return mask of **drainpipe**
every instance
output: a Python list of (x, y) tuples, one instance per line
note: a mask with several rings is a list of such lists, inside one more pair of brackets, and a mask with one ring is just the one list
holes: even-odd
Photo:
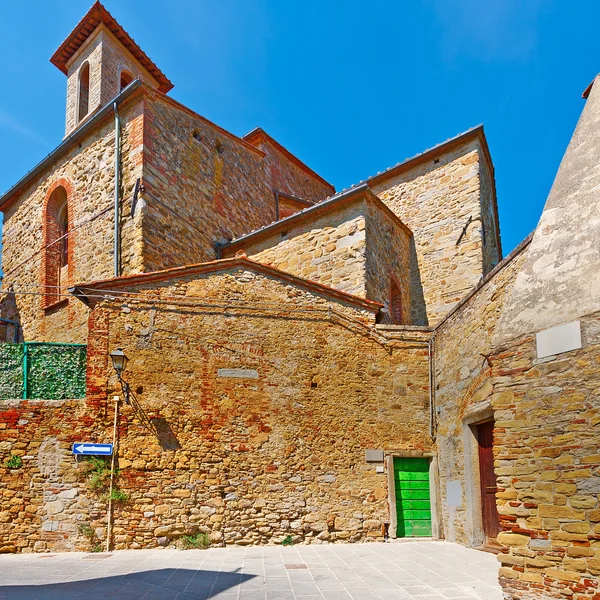
[(435, 377), (434, 370), (435, 366), (434, 351), (435, 331), (432, 334), (428, 344), (429, 364), (429, 407), (430, 437), (434, 439), (435, 423), (435, 406), (434, 395)]
[(115, 119), (115, 176), (114, 199), (114, 208), (115, 212), (114, 223), (114, 277), (120, 277), (120, 255), (121, 251), (120, 246), (120, 204), (119, 199), (120, 177), (120, 123), (117, 106), (117, 102), (113, 102), (113, 107)]

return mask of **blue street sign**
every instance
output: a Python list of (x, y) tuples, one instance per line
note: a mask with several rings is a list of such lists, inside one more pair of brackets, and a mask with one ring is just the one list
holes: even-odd
[(73, 444), (72, 453), (75, 455), (103, 455), (108, 456), (112, 455), (113, 451), (113, 444), (105, 444), (91, 443), (79, 442)]

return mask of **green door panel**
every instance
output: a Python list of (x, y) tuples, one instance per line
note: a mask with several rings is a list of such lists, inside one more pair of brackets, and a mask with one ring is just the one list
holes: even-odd
[(425, 458), (394, 458), (394, 479), (396, 498), (397, 524), (397, 537), (427, 537), (432, 536), (429, 476), (429, 460)]

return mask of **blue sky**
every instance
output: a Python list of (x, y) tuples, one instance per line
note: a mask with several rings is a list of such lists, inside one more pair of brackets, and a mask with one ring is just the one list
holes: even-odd
[[(597, 34), (600, 2), (491, 0), (329, 1), (227, 0), (105, 0), (105, 6), (176, 85), (170, 95), (239, 136), (260, 125), (340, 190), (479, 123), (484, 123), (495, 167), (504, 251), (505, 255), (535, 227), (560, 161), (584, 104), (580, 94), (600, 70), (600, 38)], [(0, 165), (0, 193), (5, 191), (57, 145), (64, 134), (66, 78), (47, 60), (91, 5), (91, 0), (30, 0), (26, 2), (3, 2), (0, 26)]]

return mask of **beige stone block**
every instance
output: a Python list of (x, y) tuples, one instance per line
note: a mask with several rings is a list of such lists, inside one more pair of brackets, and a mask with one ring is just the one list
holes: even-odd
[(519, 579), (520, 574), (519, 572), (507, 567), (501, 567), (499, 570), (499, 577), (503, 577), (511, 579)]
[(523, 572), (525, 573), (521, 573), (520, 578), (521, 581), (525, 581), (529, 582), (540, 583), (543, 581), (543, 575), (539, 573), (527, 572)]
[(598, 510), (591, 510), (587, 512), (587, 516), (590, 521), (596, 522), (600, 522), (600, 509), (596, 509)]
[(577, 486), (573, 484), (567, 483), (556, 483), (555, 488), (556, 492), (562, 494), (569, 496), (575, 494), (577, 491)]
[(537, 558), (531, 558), (529, 559), (525, 559), (525, 566), (529, 568), (545, 568), (553, 566), (555, 564), (551, 561)]
[(582, 509), (592, 509), (598, 507), (598, 501), (595, 497), (591, 496), (572, 496), (570, 499), (570, 503), (573, 508)]
[(508, 546), (527, 546), (530, 541), (530, 537), (526, 535), (512, 533), (506, 532), (502, 532), (497, 536), (498, 543)]
[(582, 534), (570, 533), (562, 531), (552, 531), (549, 535), (550, 538), (555, 541), (566, 541), (587, 542), (588, 540), (587, 535)]
[(562, 525), (562, 529), (567, 532), (572, 533), (578, 533), (582, 534), (590, 531), (590, 524), (586, 522), (575, 522), (573, 523), (565, 523)]
[(558, 519), (548, 518), (544, 518), (543, 520), (542, 518), (542, 523), (543, 529), (547, 530), (547, 531), (559, 529), (561, 525), (559, 520)]
[(569, 546), (566, 550), (567, 555), (571, 557), (577, 558), (582, 557), (591, 557), (595, 556), (595, 551), (592, 547), (578, 546)]
[(504, 554), (502, 553), (497, 555), (498, 561), (505, 565), (512, 565), (523, 566), (525, 561), (523, 557), (511, 555), (512, 554)]
[(563, 565), (565, 569), (573, 571), (579, 571), (584, 572), (586, 569), (586, 559), (570, 558), (564, 558)]
[(568, 571), (557, 569), (550, 569), (546, 570), (546, 576), (547, 576), (560, 581), (566, 581), (579, 582), (582, 576), (581, 574), (576, 572)]
[(172, 495), (177, 498), (187, 498), (191, 497), (191, 490), (185, 489), (177, 489), (173, 490)]
[(558, 506), (547, 504), (540, 504), (538, 508), (538, 515), (543, 518), (546, 517), (560, 519), (564, 519), (583, 520), (586, 514), (582, 511), (578, 511), (569, 506)]
[(590, 573), (594, 575), (600, 575), (600, 557), (595, 557), (597, 558), (591, 558), (587, 560), (587, 567)]

